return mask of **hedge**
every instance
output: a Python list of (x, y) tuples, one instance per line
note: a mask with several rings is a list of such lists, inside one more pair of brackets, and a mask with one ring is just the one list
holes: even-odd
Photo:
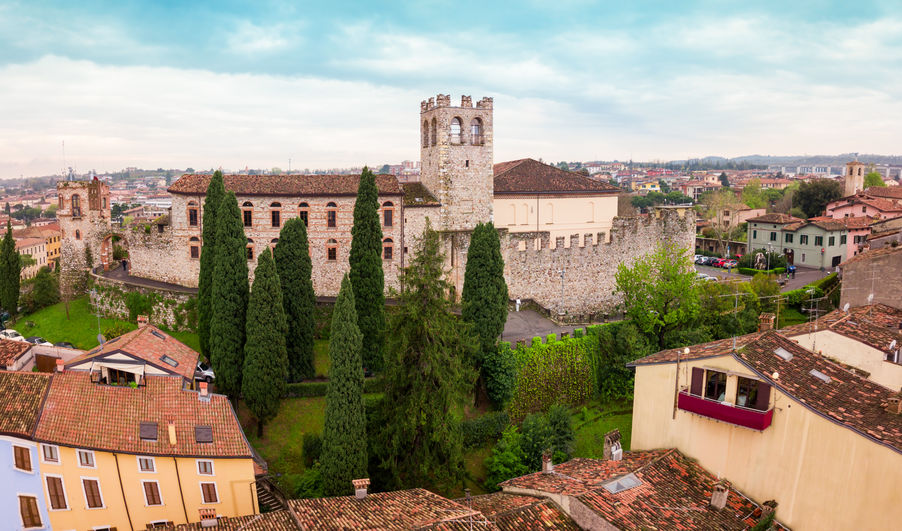
[(460, 426), (462, 431), (464, 448), (471, 448), (478, 447), (487, 443), (496, 441), (500, 438), (501, 434), (509, 424), (509, 418), (508, 414), (502, 411), (488, 413), (479, 417), (462, 421)]
[(744, 275), (753, 276), (759, 273), (770, 274), (781, 274), (786, 272), (786, 268), (782, 267), (778, 267), (770, 270), (760, 270), (751, 268), (739, 267), (738, 270), (739, 273)]
[[(284, 398), (297, 398), (326, 396), (329, 382), (327, 381), (312, 381), (292, 383), (287, 383)], [(366, 394), (383, 392), (383, 380), (378, 377), (373, 377), (364, 379), (363, 392)]]
[[(823, 297), (826, 292), (839, 282), (838, 277), (836, 273), (832, 273), (822, 278), (812, 282), (798, 289), (789, 291), (783, 294), (788, 305), (799, 306), (804, 303), (813, 298)], [(813, 293), (808, 293), (808, 291), (813, 291)]]
[(825, 292), (833, 288), (839, 281), (837, 273), (830, 273), (830, 274), (822, 278), (812, 282), (805, 287), (812, 287), (820, 289)]

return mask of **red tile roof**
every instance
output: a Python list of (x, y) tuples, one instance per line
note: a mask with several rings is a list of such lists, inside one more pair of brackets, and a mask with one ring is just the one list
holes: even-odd
[[(224, 175), (224, 184), (226, 189), (234, 192), (239, 196), (356, 196), (359, 185), (360, 175)], [(212, 175), (185, 174), (168, 188), (169, 193), (201, 195), (205, 193)], [(376, 184), (380, 195), (402, 195), (401, 189), (396, 177), (391, 175), (376, 175)]]
[(49, 374), (40, 373), (0, 371), (0, 434), (24, 437), (32, 437), (40, 412), (41, 404), (45, 397), (51, 378)]
[(780, 333), (787, 337), (792, 337), (813, 332), (817, 330), (829, 330), (870, 346), (885, 353), (893, 352), (888, 346), (894, 341), (902, 347), (902, 310), (881, 304), (850, 308), (848, 312), (837, 309), (823, 316), (814, 323), (804, 323), (781, 329)]
[(828, 222), (834, 222), (842, 224), (846, 229), (863, 229), (868, 228), (875, 219), (865, 216), (854, 216), (839, 218), (834, 218), (830, 216), (821, 216), (809, 218), (809, 222), (817, 221)]
[(494, 194), (521, 194), (598, 193), (618, 193), (620, 189), (605, 182), (592, 179), (585, 175), (567, 171), (528, 158), (494, 164)]
[[(711, 357), (723, 356), (733, 352), (734, 338), (727, 338), (706, 343), (683, 347), (664, 350), (633, 361), (627, 364), (631, 367), (663, 363), (672, 363), (678, 360), (682, 362)], [(746, 344), (758, 338), (759, 331), (735, 338), (736, 348), (740, 348)], [(683, 351), (688, 348), (688, 355)]]
[[(479, 496), (475, 496), (470, 499), (470, 507), (481, 512), (489, 522), (495, 523), (495, 528), (503, 531), (528, 530), (576, 530), (580, 529), (572, 519), (559, 507), (553, 502), (544, 498), (499, 492)], [(457, 501), (466, 504), (462, 499)]]
[(857, 262), (878, 258), (888, 255), (892, 255), (897, 253), (902, 252), (902, 246), (899, 247), (885, 246), (878, 249), (870, 250), (866, 252), (858, 254), (847, 260), (840, 265), (841, 268)]
[(790, 215), (781, 213), (770, 213), (748, 219), (747, 222), (757, 222), (766, 223), (783, 224), (803, 222), (805, 221)]
[(869, 187), (863, 192), (874, 197), (880, 197), (892, 199), (902, 200), (902, 186), (887, 186), (883, 187)]
[[(227, 398), (222, 395), (210, 394), (209, 400), (201, 400), (198, 392), (183, 389), (183, 381), (180, 377), (166, 376), (145, 376), (146, 386), (135, 388), (91, 383), (89, 372), (67, 371), (55, 374), (35, 434), (35, 439), (45, 442), (73, 447), (147, 455), (161, 455), (205, 457), (251, 457), (251, 449)], [(142, 440), (139, 435), (140, 424), (147, 422), (157, 424), (157, 441)], [(213, 443), (197, 443), (195, 433), (196, 426), (212, 427)], [(175, 424), (176, 442), (171, 444), (168, 431), (170, 421)]]
[[(98, 359), (114, 353), (124, 353), (172, 374), (177, 374), (188, 380), (193, 379), (198, 359), (198, 353), (186, 345), (152, 325), (147, 325), (107, 341), (103, 346), (90, 351), (67, 362), (65, 367), (70, 367), (90, 359)], [(162, 360), (164, 355), (178, 363), (175, 367)]]
[(286, 510), (277, 510), (270, 512), (259, 514), (231, 517), (220, 517), (216, 525), (212, 526), (205, 526), (200, 522), (189, 523), (165, 528), (180, 531), (297, 531), (301, 531), (295, 524)]
[(16, 341), (3, 338), (0, 338), (0, 368), (4, 368), (8, 365), (13, 364), (17, 359), (28, 351), (33, 345), (30, 343), (23, 341)]

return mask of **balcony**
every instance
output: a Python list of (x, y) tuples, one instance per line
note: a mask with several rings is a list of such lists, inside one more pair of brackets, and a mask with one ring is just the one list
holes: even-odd
[(763, 411), (725, 404), (693, 395), (684, 391), (679, 393), (678, 400), (678, 409), (735, 425), (762, 431), (768, 428), (772, 423), (773, 409)]

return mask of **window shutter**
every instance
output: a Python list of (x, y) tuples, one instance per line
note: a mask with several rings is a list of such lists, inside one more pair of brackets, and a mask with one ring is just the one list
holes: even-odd
[(63, 492), (62, 481), (59, 477), (47, 477), (47, 485), (52, 509), (67, 509)]
[(692, 376), (691, 381), (690, 392), (692, 395), (701, 396), (703, 386), (704, 374), (704, 369), (696, 367), (692, 367)]
[(764, 411), (768, 409), (771, 386), (763, 381), (759, 381), (758, 384), (757, 394), (755, 408)]

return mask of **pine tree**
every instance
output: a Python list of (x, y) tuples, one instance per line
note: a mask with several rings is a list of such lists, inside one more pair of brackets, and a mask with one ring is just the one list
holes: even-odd
[(349, 276), (345, 274), (333, 313), (329, 352), (331, 361), (329, 385), (327, 394), (322, 449), (320, 460), (324, 496), (344, 495), (350, 493), (353, 480), (367, 476), (367, 446), (365, 413), (362, 394), (363, 390), (363, 372), (361, 366), (362, 335), (358, 328), (353, 291)]
[(381, 258), (382, 244), (382, 234), (379, 216), (378, 192), (375, 182), (375, 176), (368, 168), (364, 167), (360, 180), (354, 211), (354, 223), (352, 229), (352, 241), (349, 258), (351, 283), (353, 288), (358, 318), (358, 325), (363, 336), (363, 345), (362, 362), (364, 367), (373, 370), (381, 370), (385, 337), (385, 318), (384, 277)]
[(2, 287), (0, 287), (0, 303), (4, 309), (8, 311), (10, 315), (14, 316), (17, 312), (20, 289), (21, 261), (15, 246), (15, 241), (12, 234), (11, 221), (8, 220), (7, 231), (0, 246), (0, 281), (2, 281)]
[[(480, 379), (486, 386), (489, 395), (496, 406), (501, 406), (505, 397), (496, 384), (498, 377), (504, 378), (505, 369), (511, 367), (497, 356), (497, 341), (503, 331), (508, 312), (508, 291), (504, 275), (504, 264), (500, 249), (500, 238), (492, 223), (480, 223), (474, 229), (468, 251), (464, 283), (462, 294), (462, 318), (472, 325), (472, 330), (479, 337), (480, 347), (477, 353), (476, 365), (480, 370)], [(489, 363), (493, 367), (486, 367), (484, 363)], [(493, 376), (487, 379), (487, 372)], [(510, 386), (502, 385), (505, 389)]]
[(197, 329), (200, 342), (201, 353), (205, 356), (210, 357), (210, 345), (209, 341), (212, 311), (212, 288), (215, 266), (216, 242), (216, 224), (218, 207), (225, 193), (222, 172), (218, 170), (214, 174), (207, 189), (202, 214), (202, 250), (200, 258), (200, 265), (198, 299), (198, 320)]
[(262, 437), (264, 424), (276, 416), (281, 399), (285, 391), (288, 372), (288, 363), (285, 333), (287, 329), (286, 317), (283, 308), (282, 292), (275, 265), (268, 248), (258, 258), (253, 285), (248, 302), (242, 386), (242, 394), (246, 404), (258, 422), (258, 436)]
[(281, 284), (283, 305), (288, 323), (286, 342), (289, 364), (289, 380), (293, 382), (314, 377), (314, 362), (315, 296), (311, 277), (312, 267), (305, 223), (299, 218), (294, 218), (285, 222), (274, 250), (275, 262)]
[(212, 309), (209, 344), (212, 363), (217, 377), (217, 387), (235, 401), (241, 389), (241, 383), (245, 337), (245, 326), (248, 295), (248, 270), (246, 256), (246, 239), (235, 193), (227, 192), (223, 197), (218, 209), (216, 238), (217, 246), (212, 294)]
[(398, 308), (391, 315), (385, 350), (385, 388), (380, 415), (383, 422), (373, 448), (387, 476), (385, 488), (397, 488), (403, 486), (447, 486), (460, 479), (462, 471), (462, 439), (457, 416), (475, 380), (475, 373), (469, 363), (477, 346), (465, 323), (452, 314), (448, 293), (451, 286), (443, 278), (444, 258), (440, 250), (439, 236), (428, 223), (423, 237), (417, 242), (411, 263), (402, 273)]

